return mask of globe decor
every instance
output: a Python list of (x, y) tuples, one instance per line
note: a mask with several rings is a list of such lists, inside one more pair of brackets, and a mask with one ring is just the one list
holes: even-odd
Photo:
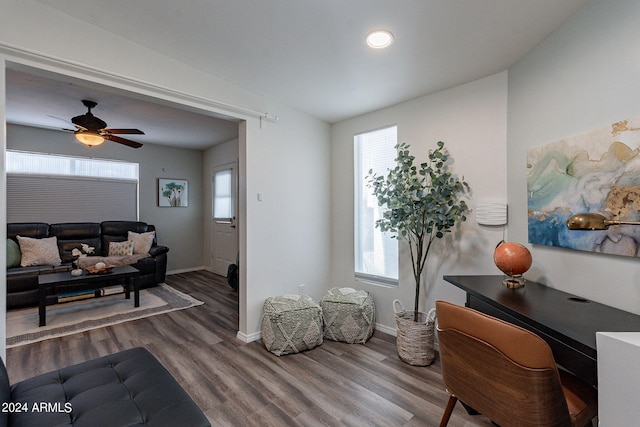
[(509, 288), (520, 288), (524, 286), (525, 281), (522, 275), (532, 266), (532, 257), (530, 251), (525, 247), (518, 243), (501, 241), (496, 247), (494, 253), (494, 263), (503, 273), (510, 277), (503, 280), (503, 285)]
[(366, 180), (380, 206), (386, 207), (383, 217), (375, 222), (380, 231), (394, 233), (394, 237), (408, 243), (415, 284), (414, 311), (401, 310), (395, 313), (398, 327), (397, 344), (400, 358), (407, 363), (422, 366), (430, 364), (433, 359), (429, 357), (411, 360), (403, 356), (404, 349), (409, 349), (406, 353), (421, 354), (430, 354), (433, 346), (433, 319), (428, 314), (419, 311), (421, 280), (428, 256), (434, 242), (442, 238), (454, 228), (459, 221), (465, 221), (468, 208), (463, 198), (469, 190), (468, 184), (449, 170), (450, 158), (444, 142), (438, 141), (437, 148), (428, 151), (426, 162), (417, 162), (415, 157), (409, 151), (410, 145), (403, 143), (396, 145), (397, 153), (396, 166), (380, 177), (370, 170)]

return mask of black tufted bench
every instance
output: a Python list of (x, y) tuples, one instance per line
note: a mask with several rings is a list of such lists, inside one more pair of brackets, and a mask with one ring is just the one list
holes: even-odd
[(25, 427), (78, 426), (182, 426), (210, 426), (208, 420), (192, 399), (153, 355), (144, 348), (134, 348), (30, 378), (10, 386), (6, 369), (1, 360), (0, 383), (1, 393), (0, 426)]

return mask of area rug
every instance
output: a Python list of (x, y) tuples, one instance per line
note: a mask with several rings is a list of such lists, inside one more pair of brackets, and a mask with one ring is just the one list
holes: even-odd
[(160, 285), (140, 291), (140, 307), (134, 307), (133, 295), (127, 300), (122, 293), (89, 300), (83, 300), (48, 306), (46, 315), (47, 319), (47, 326), (39, 327), (38, 307), (7, 311), (7, 339), (6, 344), (8, 348), (85, 331), (164, 313), (196, 306), (204, 303), (165, 284)]

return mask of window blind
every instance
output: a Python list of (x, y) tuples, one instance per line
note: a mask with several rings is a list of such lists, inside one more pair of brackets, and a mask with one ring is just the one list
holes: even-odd
[(233, 217), (232, 206), (232, 169), (225, 169), (215, 173), (214, 178), (214, 218), (219, 219), (230, 219)]
[(36, 175), (7, 174), (7, 222), (44, 222), (49, 223), (72, 222), (99, 222), (107, 220), (130, 220), (134, 221), (138, 219), (138, 180), (99, 179), (83, 177)]

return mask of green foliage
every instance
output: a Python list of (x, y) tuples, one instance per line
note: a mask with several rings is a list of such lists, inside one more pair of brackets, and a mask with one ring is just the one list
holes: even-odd
[(418, 312), (418, 300), (420, 288), (420, 280), (432, 242), (443, 237), (460, 221), (465, 221), (468, 208), (462, 197), (470, 190), (463, 178), (459, 178), (451, 173), (448, 168), (449, 154), (443, 141), (439, 141), (436, 150), (429, 150), (427, 162), (416, 164), (414, 156), (409, 153), (409, 144), (401, 143), (395, 146), (398, 152), (395, 168), (388, 171), (386, 177), (375, 174), (370, 170), (366, 178), (368, 187), (372, 188), (373, 194), (377, 199), (380, 206), (386, 206), (388, 210), (384, 211), (383, 218), (376, 221), (376, 226), (382, 231), (395, 233), (394, 237), (408, 241), (411, 251), (413, 271), (416, 285), (415, 311)]

